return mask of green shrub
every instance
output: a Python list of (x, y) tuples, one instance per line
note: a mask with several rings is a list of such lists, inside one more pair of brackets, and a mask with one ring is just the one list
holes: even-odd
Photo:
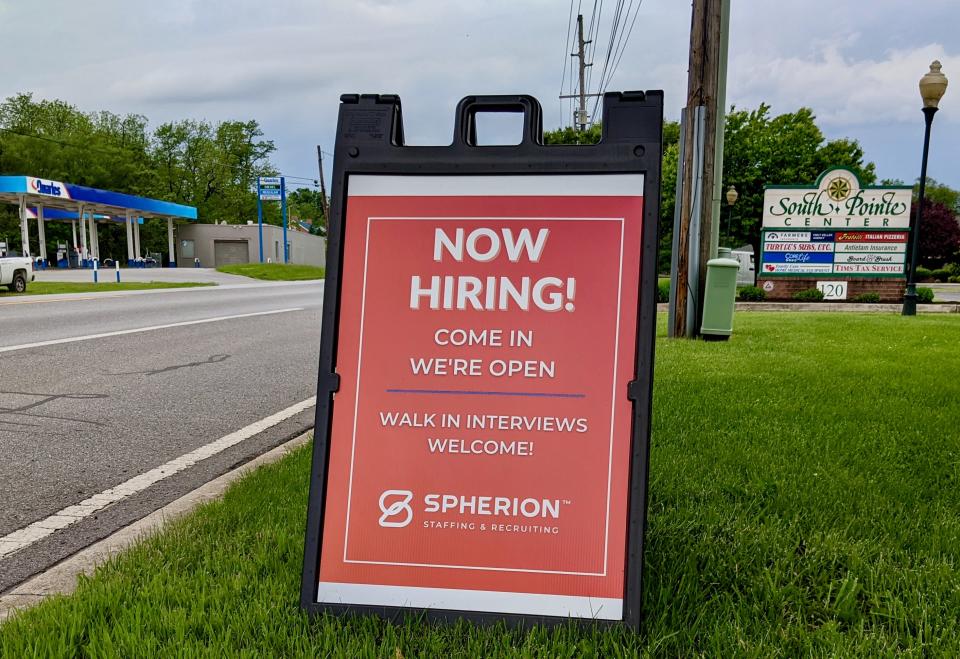
[(752, 302), (763, 302), (766, 298), (766, 293), (762, 288), (753, 286), (742, 287), (738, 292), (738, 296), (741, 301)]
[(917, 281), (928, 281), (932, 279), (932, 270), (929, 269), (922, 266), (918, 266), (915, 272), (915, 276)]
[(932, 278), (939, 282), (946, 282), (951, 274), (950, 271), (944, 268), (933, 270), (931, 274)]
[(669, 302), (670, 286), (670, 280), (661, 280), (658, 282), (657, 303), (664, 303)]
[(927, 304), (932, 303), (934, 300), (935, 295), (933, 289), (925, 287), (918, 287), (917, 290), (917, 303)]
[(960, 283), (960, 275), (955, 275), (948, 278), (948, 282), (951, 283)]
[(823, 300), (824, 296), (823, 292), (816, 288), (812, 288), (810, 289), (806, 289), (793, 294), (792, 298), (797, 301), (808, 302), (818, 302)]
[(879, 293), (875, 292), (866, 292), (855, 296), (852, 300), (853, 302), (862, 303), (880, 303), (880, 297)]
[(950, 275), (960, 277), (960, 263), (949, 263), (945, 265), (943, 269), (947, 270)]

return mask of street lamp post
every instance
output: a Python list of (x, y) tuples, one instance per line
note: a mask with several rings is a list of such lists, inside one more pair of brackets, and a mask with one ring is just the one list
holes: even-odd
[[(733, 185), (730, 185), (725, 194), (728, 207), (727, 237), (730, 241), (732, 237), (731, 232), (731, 222), (732, 208), (738, 198), (738, 193)], [(734, 247), (731, 243), (730, 248)]]
[(923, 76), (918, 84), (924, 105), (922, 109), (925, 119), (925, 129), (916, 219), (911, 234), (911, 256), (908, 281), (903, 303), (902, 316), (916, 316), (917, 295), (915, 270), (918, 256), (919, 236), (925, 192), (926, 175), (931, 127), (933, 118), (938, 109), (938, 103), (943, 96), (948, 83), (946, 76), (941, 71), (941, 63), (935, 59), (930, 66), (930, 71)]

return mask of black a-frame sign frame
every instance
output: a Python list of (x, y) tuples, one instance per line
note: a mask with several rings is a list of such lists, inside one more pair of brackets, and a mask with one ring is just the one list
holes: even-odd
[[(456, 109), (454, 142), (448, 146), (405, 146), (400, 99), (392, 95), (345, 95), (341, 99), (334, 160), (313, 455), (300, 605), (311, 612), (398, 614), (412, 610), (429, 618), (549, 624), (575, 619), (639, 625), (653, 375), (663, 97), (659, 91), (604, 94), (602, 141), (589, 145), (544, 145), (540, 104), (530, 96), (469, 96)], [(523, 116), (523, 134), (517, 145), (478, 146), (476, 117), (483, 112), (514, 112)]]

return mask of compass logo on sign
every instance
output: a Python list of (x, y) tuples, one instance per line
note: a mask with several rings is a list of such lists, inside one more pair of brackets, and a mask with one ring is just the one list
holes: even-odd
[[(401, 528), (406, 526), (412, 521), (413, 513), (410, 503), (413, 497), (413, 492), (406, 490), (386, 490), (379, 497), (379, 507), (382, 513), (378, 523), (381, 527), (396, 528)], [(402, 516), (402, 519), (392, 519)]]
[(827, 192), (829, 197), (835, 201), (843, 201), (849, 196), (852, 190), (852, 186), (849, 180), (841, 176), (837, 176), (830, 180), (827, 186)]

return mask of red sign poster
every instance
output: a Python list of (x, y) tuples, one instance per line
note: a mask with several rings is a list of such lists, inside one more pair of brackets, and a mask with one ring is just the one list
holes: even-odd
[(336, 370), (342, 376), (333, 409), (317, 597), (319, 603), (397, 606), (617, 620), (622, 619), (632, 413), (626, 390), (635, 370), (643, 197), (642, 174), (522, 176), (351, 176), (348, 182)]
[(841, 232), (836, 233), (836, 242), (906, 242), (909, 235), (907, 232)]

